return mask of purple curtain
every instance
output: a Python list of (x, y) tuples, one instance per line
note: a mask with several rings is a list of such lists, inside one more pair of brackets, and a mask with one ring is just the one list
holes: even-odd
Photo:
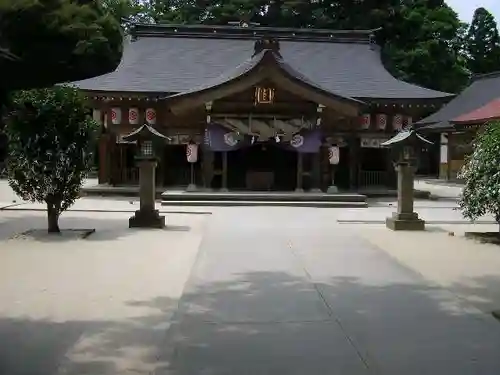
[(209, 123), (205, 129), (204, 140), (204, 146), (210, 150), (219, 152), (230, 151), (236, 150), (249, 145), (249, 141), (246, 137), (242, 135), (238, 136), (235, 132), (230, 131), (221, 125), (216, 123)]
[[(211, 123), (206, 126), (204, 137), (204, 147), (216, 152), (232, 151), (251, 146), (252, 142), (251, 141), (252, 137), (247, 135), (238, 135), (219, 124), (215, 123)], [(322, 143), (322, 132), (318, 129), (313, 130), (306, 130), (295, 134), (290, 142), (283, 142), (277, 143), (277, 145), (287, 150), (303, 153), (318, 153)], [(275, 141), (272, 137), (269, 141)]]
[(288, 150), (295, 151), (301, 153), (318, 153), (322, 144), (322, 132), (318, 129), (314, 130), (309, 130), (303, 131), (298, 133), (293, 136), (291, 142), (283, 142), (279, 143), (280, 146)]

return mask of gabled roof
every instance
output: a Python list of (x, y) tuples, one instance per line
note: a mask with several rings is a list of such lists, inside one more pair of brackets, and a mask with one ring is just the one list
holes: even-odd
[(143, 124), (142, 126), (128, 134), (122, 137), (123, 141), (129, 142), (133, 142), (138, 140), (142, 138), (150, 138), (155, 139), (153, 138), (167, 139), (169, 140), (170, 138), (157, 131), (155, 128), (147, 124)]
[(489, 102), (485, 105), (473, 111), (460, 116), (452, 120), (452, 123), (457, 124), (474, 124), (483, 123), (494, 120), (500, 120), (500, 92), (498, 92), (499, 97)]
[(172, 94), (186, 92), (198, 87), (201, 83), (216, 79), (244, 65), (252, 54), (255, 41), (267, 35), (280, 40), (280, 52), (285, 63), (306, 80), (323, 89), (347, 98), (370, 99), (423, 99), (448, 98), (450, 94), (424, 88), (401, 81), (393, 77), (382, 64), (379, 48), (370, 41), (373, 30), (355, 31), (344, 31), (297, 29), (285, 29), (254, 27), (245, 28), (229, 26), (138, 25), (134, 32), (135, 40), (126, 46), (122, 62), (115, 72), (98, 77), (73, 83), (84, 90), (98, 92), (128, 92)]
[(392, 147), (401, 144), (415, 143), (415, 142), (429, 145), (433, 143), (422, 136), (413, 128), (409, 128), (401, 131), (390, 139), (380, 144), (383, 147)]
[(452, 122), (453, 119), (473, 111), (485, 105), (500, 96), (500, 72), (493, 73), (477, 76), (473, 80), (471, 84), (460, 94), (437, 112), (426, 118), (418, 122), (419, 125), (423, 125)]
[[(193, 107), (252, 87), (264, 81), (269, 81), (307, 99), (334, 108), (349, 115), (354, 115), (359, 113), (360, 106), (366, 105), (362, 101), (347, 97), (320, 87), (287, 64), (280, 55), (279, 44), (276, 40), (265, 39), (264, 41), (274, 45), (275, 49), (264, 47), (241, 65), (230, 71), (193, 89), (164, 98), (170, 105), (171, 110), (176, 111)], [(260, 39), (256, 44), (260, 44)]]

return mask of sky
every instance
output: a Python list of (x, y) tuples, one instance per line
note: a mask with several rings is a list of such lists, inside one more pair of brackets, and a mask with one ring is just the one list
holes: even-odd
[(482, 6), (493, 14), (498, 24), (500, 24), (500, 0), (446, 0), (449, 6), (451, 6), (458, 14), (461, 20), (470, 23), (472, 20), (474, 10)]

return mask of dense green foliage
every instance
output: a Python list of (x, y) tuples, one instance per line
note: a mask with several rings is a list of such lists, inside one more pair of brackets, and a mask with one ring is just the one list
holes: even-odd
[(467, 35), (466, 44), (466, 49), (468, 60), (468, 67), (471, 72), (477, 74), (482, 74), (491, 72), (496, 70), (500, 70), (500, 38), (497, 24), (492, 14), (483, 8), (478, 8), (475, 13)]
[(122, 32), (114, 17), (105, 12), (98, 1), (80, 0), (0, 0), (0, 69), (2, 76), (0, 83), (0, 90), (24, 89), (49, 86), (57, 83), (82, 79), (103, 74), (114, 70), (120, 62), (122, 49)]
[(152, 21), (149, 15), (145, 10), (145, 3), (141, 0), (101, 0), (102, 7), (107, 13), (112, 15), (122, 26), (125, 32), (129, 30), (131, 25), (135, 23), (148, 23)]
[(97, 125), (92, 119), (86, 104), (86, 100), (78, 90), (64, 85), (52, 88), (38, 89), (17, 92), (13, 97), (11, 111), (7, 117), (6, 132), (9, 144), (9, 153), (7, 161), (7, 171), (10, 185), (16, 194), (26, 200), (47, 203), (48, 227), (50, 232), (59, 232), (58, 219), (60, 214), (71, 206), (78, 197), (83, 180), (92, 166), (92, 153)]
[(493, 122), (484, 126), (478, 134), (474, 142), (473, 153), (467, 158), (466, 163), (462, 169), (459, 177), (465, 179), (465, 184), (459, 204), (464, 216), (473, 220), (487, 213), (492, 214), (500, 224), (500, 122)]

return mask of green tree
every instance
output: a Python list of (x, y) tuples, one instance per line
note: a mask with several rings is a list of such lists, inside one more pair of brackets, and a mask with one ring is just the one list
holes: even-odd
[(264, 26), (309, 28), (348, 29), (382, 29), (376, 33), (377, 43), (383, 47), (383, 56), (386, 66), (396, 77), (410, 82), (439, 90), (456, 92), (462, 89), (468, 78), (462, 51), (462, 36), (465, 25), (459, 21), (457, 14), (442, 0), (368, 0), (362, 1), (340, 0), (169, 0), (146, 0), (146, 8), (155, 22), (190, 24), (194, 23), (217, 24), (226, 24), (231, 21), (245, 20), (258, 23)]
[(461, 171), (459, 177), (465, 179), (465, 185), (459, 203), (463, 216), (472, 220), (489, 213), (493, 215), (496, 221), (500, 224), (500, 121), (486, 124), (477, 135), (473, 147), (473, 153), (467, 158), (466, 162)]
[(400, 7), (392, 18), (392, 22), (388, 22), (385, 27), (382, 23), (383, 33), (379, 38), (379, 42), (384, 48), (384, 58), (389, 69), (395, 76), (406, 81), (438, 90), (450, 92), (457, 92), (462, 90), (468, 79), (468, 74), (462, 52), (462, 37), (465, 26), (458, 18), (457, 14), (441, 0), (432, 1), (428, 0), (416, 0)]
[(117, 20), (121, 25), (126, 34), (129, 31), (131, 26), (136, 23), (150, 23), (154, 20), (152, 20), (143, 0), (102, 0), (102, 7)]
[(496, 21), (491, 13), (484, 8), (478, 8), (474, 14), (473, 20), (468, 31), (466, 39), (466, 49), (468, 60), (468, 67), (473, 74), (482, 74), (500, 70), (500, 37)]
[(0, 71), (2, 75), (0, 82), (0, 92), (4, 99), (9, 91), (50, 86), (56, 83), (79, 80), (104, 74), (114, 70), (120, 62), (122, 53), (122, 33), (119, 25), (113, 17), (104, 11), (99, 1), (83, 0), (0, 0)]
[(58, 220), (61, 213), (69, 208), (78, 197), (83, 180), (92, 166), (92, 153), (97, 125), (90, 116), (85, 97), (75, 88), (64, 86), (58, 86), (51, 88), (37, 89), (17, 92), (13, 97), (12, 109), (7, 118), (6, 132), (9, 143), (9, 153), (7, 161), (7, 169), (9, 184), (16, 194), (26, 200), (47, 203), (48, 232), (59, 232)]

